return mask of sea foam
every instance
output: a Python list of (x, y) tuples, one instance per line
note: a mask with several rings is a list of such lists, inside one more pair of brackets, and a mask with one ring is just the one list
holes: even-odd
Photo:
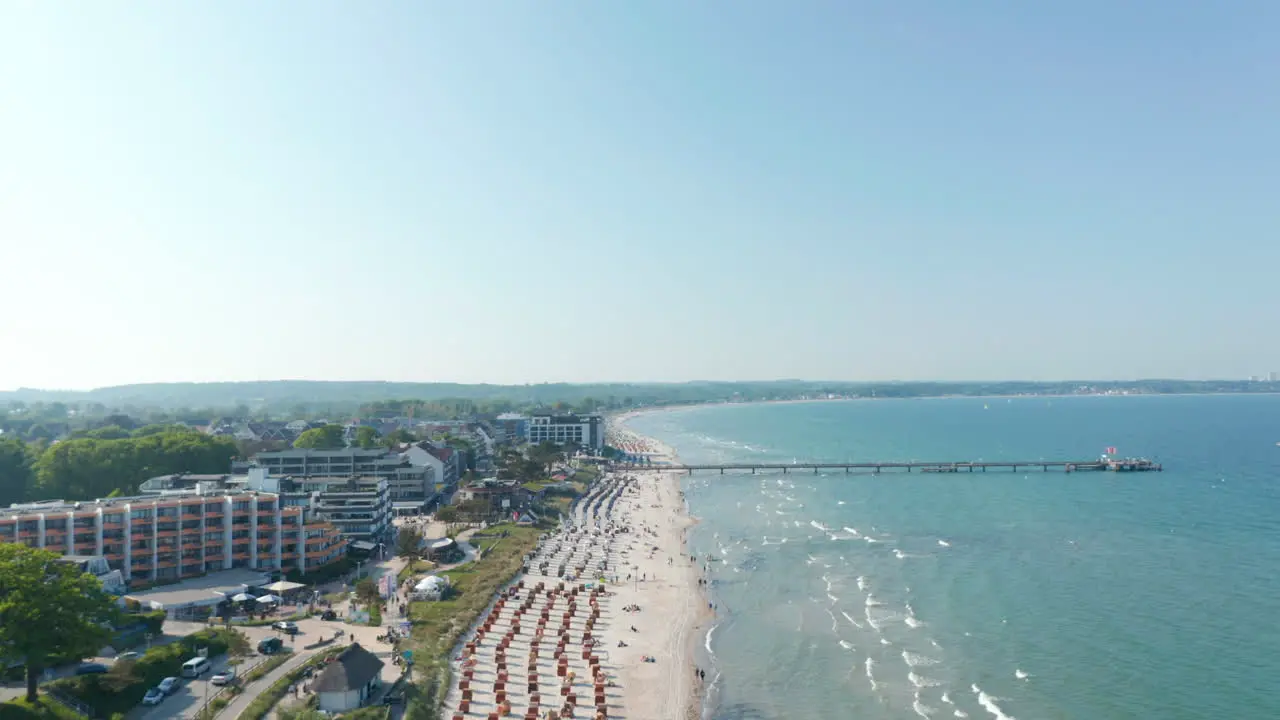
[(983, 691), (976, 684), (972, 684), (971, 689), (977, 696), (979, 704), (991, 714), (997, 720), (1016, 720), (1013, 716), (1006, 714), (1000, 706), (996, 703), (996, 699)]

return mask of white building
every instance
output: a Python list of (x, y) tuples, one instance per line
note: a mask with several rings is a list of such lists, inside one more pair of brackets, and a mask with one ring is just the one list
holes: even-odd
[(529, 443), (536, 444), (548, 441), (562, 445), (570, 442), (584, 448), (599, 449), (604, 448), (604, 434), (605, 428), (603, 417), (597, 414), (586, 415), (541, 413), (532, 415), (525, 427)]
[(318, 696), (319, 709), (324, 712), (337, 713), (358, 709), (371, 699), (380, 684), (380, 677), (384, 662), (357, 643), (353, 643), (319, 673), (312, 684), (312, 689)]

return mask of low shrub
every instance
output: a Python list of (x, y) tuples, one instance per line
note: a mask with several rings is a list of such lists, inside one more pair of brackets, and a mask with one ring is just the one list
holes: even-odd
[(29, 704), (24, 697), (0, 704), (0, 720), (84, 720), (81, 716), (51, 698), (42, 696), (38, 698), (36, 704)]
[(268, 657), (268, 659), (256, 665), (245, 674), (242, 681), (244, 685), (251, 683), (263, 677), (283, 664), (291, 657), (292, 649), (283, 646), (280, 651)]

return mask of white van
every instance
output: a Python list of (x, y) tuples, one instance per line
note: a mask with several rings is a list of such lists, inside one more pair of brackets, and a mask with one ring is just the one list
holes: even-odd
[(211, 669), (211, 665), (207, 658), (202, 657), (199, 657), (188, 660), (183, 664), (181, 672), (182, 676), (186, 678), (196, 678)]

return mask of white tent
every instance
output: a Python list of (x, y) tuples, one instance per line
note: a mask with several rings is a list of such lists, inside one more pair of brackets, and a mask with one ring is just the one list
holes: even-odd
[(263, 596), (256, 599), (256, 602), (262, 604), (278, 603), (283, 599), (274, 595), (269, 594)]
[(416, 584), (413, 591), (413, 595), (417, 598), (422, 599), (439, 599), (447, 588), (449, 584), (448, 577), (433, 575), (425, 577)]
[(305, 587), (305, 584), (286, 581), (281, 580), (264, 586), (264, 589), (272, 593), (280, 594)]
[(237, 602), (246, 602), (254, 599), (254, 597), (245, 593), (239, 593), (231, 598), (232, 601)]

